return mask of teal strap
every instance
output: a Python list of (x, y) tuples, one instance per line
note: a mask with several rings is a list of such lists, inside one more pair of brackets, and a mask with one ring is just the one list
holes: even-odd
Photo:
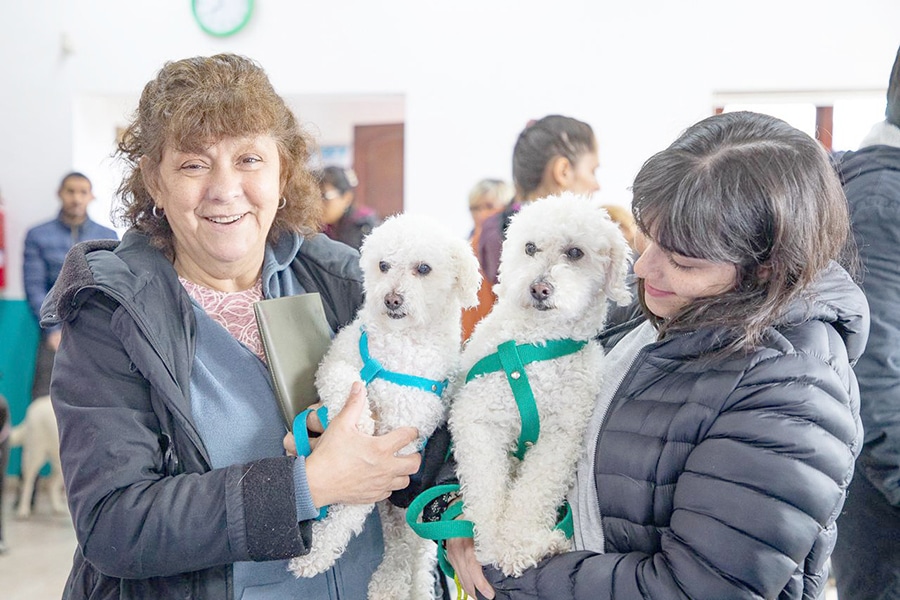
[[(292, 432), (294, 436), (298, 456), (309, 456), (311, 452), (311, 448), (307, 426), (306, 427), (307, 415), (314, 410), (309, 408), (296, 415), (292, 425)], [(328, 427), (327, 407), (323, 405), (315, 411), (322, 425), (323, 429)]]
[(447, 484), (433, 487), (425, 490), (418, 495), (408, 507), (406, 515), (407, 524), (421, 537), (432, 540), (444, 540), (449, 538), (466, 537), (473, 537), (473, 522), (464, 520), (452, 520), (462, 512), (462, 502), (455, 503), (443, 513), (440, 521), (428, 522), (422, 522), (418, 519), (426, 505), (444, 494), (459, 491), (459, 484)]
[(466, 383), (478, 376), (497, 371), (504, 371), (516, 401), (521, 421), (521, 429), (515, 454), (518, 459), (522, 459), (530, 446), (537, 442), (540, 432), (540, 421), (533, 393), (524, 366), (539, 361), (552, 359), (574, 353), (582, 349), (588, 342), (563, 339), (548, 341), (545, 345), (529, 344), (516, 345), (514, 339), (498, 345), (498, 351), (479, 360), (469, 371), (466, 377)]
[[(515, 346), (522, 363), (526, 365), (535, 362), (557, 358), (577, 352), (587, 345), (587, 341), (575, 341), (571, 339), (560, 339), (556, 340), (549, 340), (544, 344), (522, 344)], [(466, 383), (478, 376), (483, 375), (503, 369), (498, 352), (480, 359), (469, 371), (466, 377)]]
[(574, 519), (571, 507), (567, 500), (564, 500), (564, 504), (559, 507), (557, 515), (558, 519), (555, 528), (561, 530), (565, 535), (567, 539), (571, 539), (574, 534)]
[[(416, 534), (423, 538), (440, 542), (450, 538), (466, 537), (471, 538), (474, 534), (473, 522), (456, 518), (463, 511), (463, 504), (461, 500), (449, 506), (443, 513), (439, 521), (429, 522), (419, 521), (419, 517), (422, 513), (426, 505), (446, 493), (456, 492), (460, 489), (458, 484), (448, 484), (433, 487), (425, 490), (418, 495), (409, 506), (406, 513), (406, 521)], [(456, 575), (446, 556), (446, 550), (443, 544), (438, 543), (438, 564), (445, 575), (452, 578)]]
[(515, 341), (509, 341), (498, 346), (498, 355), (502, 366), (517, 403), (521, 421), (521, 428), (515, 455), (519, 460), (523, 459), (526, 452), (539, 438), (540, 430), (540, 421), (533, 393), (523, 363), (517, 351)]
[[(308, 457), (311, 453), (311, 447), (309, 439), (309, 435), (306, 423), (308, 414), (314, 410), (310, 408), (307, 408), (295, 417), (292, 426), (293, 433), (298, 456)], [(328, 426), (327, 407), (323, 405), (315, 410), (324, 430)], [(327, 514), (327, 506), (321, 508), (317, 520), (324, 519)]]
[[(473, 522), (456, 518), (462, 513), (464, 508), (462, 500), (452, 503), (442, 514), (439, 521), (427, 522), (418, 521), (427, 504), (447, 493), (458, 492), (461, 487), (457, 484), (446, 484), (436, 486), (425, 490), (418, 495), (409, 506), (406, 513), (406, 521), (416, 534), (425, 539), (433, 540), (438, 542), (438, 562), (441, 569), (447, 577), (454, 578), (455, 572), (446, 557), (446, 549), (441, 542), (450, 538), (466, 537), (471, 538), (474, 534), (474, 527)], [(572, 510), (567, 500), (558, 508), (558, 519), (555, 528), (561, 530), (567, 538), (572, 539), (574, 528)]]
[(439, 397), (441, 397), (448, 383), (448, 380), (438, 381), (412, 375), (394, 372), (387, 370), (375, 359), (370, 356), (368, 348), (367, 335), (365, 329), (361, 328), (361, 333), (359, 341), (359, 350), (363, 365), (359, 375), (366, 385), (376, 378), (380, 378), (395, 384), (420, 389), (424, 391), (433, 393)]

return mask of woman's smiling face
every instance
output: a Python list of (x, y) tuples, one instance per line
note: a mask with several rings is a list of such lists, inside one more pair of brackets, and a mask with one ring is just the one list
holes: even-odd
[(733, 289), (737, 282), (737, 266), (731, 263), (722, 263), (696, 258), (687, 257), (661, 249), (651, 240), (645, 237), (643, 250), (634, 265), (634, 274), (644, 281), (644, 301), (648, 309), (655, 315), (664, 319), (671, 318), (688, 305), (698, 298), (715, 296)]
[(261, 268), (267, 236), (274, 220), (280, 199), (280, 159), (275, 139), (267, 134), (251, 137), (225, 138), (200, 151), (188, 152), (168, 147), (164, 150), (156, 182), (148, 182), (157, 206), (164, 211), (173, 232), (175, 251), (175, 266), (179, 274), (193, 281), (216, 289), (231, 288), (242, 289), (255, 282)]

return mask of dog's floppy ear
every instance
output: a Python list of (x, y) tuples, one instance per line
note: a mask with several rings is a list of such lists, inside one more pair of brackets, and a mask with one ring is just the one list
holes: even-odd
[(606, 267), (606, 275), (604, 285), (605, 295), (616, 302), (620, 306), (626, 306), (632, 302), (632, 294), (627, 284), (628, 268), (632, 260), (630, 248), (618, 226), (611, 222), (612, 227), (607, 232), (610, 245), (609, 262)]
[(456, 269), (456, 287), (462, 308), (470, 308), (478, 305), (478, 293), (482, 280), (480, 266), (469, 242), (460, 239), (458, 244), (454, 244), (452, 259)]

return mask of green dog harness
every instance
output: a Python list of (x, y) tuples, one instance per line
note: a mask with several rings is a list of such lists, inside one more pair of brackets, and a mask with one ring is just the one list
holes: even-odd
[[(540, 421), (534, 396), (525, 369), (525, 365), (545, 360), (549, 360), (576, 353), (585, 347), (589, 342), (562, 339), (548, 341), (544, 344), (518, 344), (513, 340), (499, 344), (497, 352), (487, 356), (475, 363), (466, 376), (466, 383), (480, 376), (499, 371), (505, 373), (516, 402), (521, 421), (521, 429), (516, 450), (513, 454), (521, 461), (540, 436)], [(422, 538), (438, 541), (461, 537), (473, 537), (474, 525), (471, 521), (456, 519), (465, 510), (461, 500), (451, 503), (436, 521), (423, 522), (418, 519), (428, 504), (445, 495), (455, 495), (459, 493), (459, 484), (447, 484), (433, 487), (420, 493), (409, 506), (406, 515), (407, 524)], [(573, 517), (568, 502), (564, 501), (558, 511), (556, 528), (562, 530), (568, 539), (573, 536)], [(438, 561), (443, 572), (449, 577), (455, 577), (453, 569), (447, 560), (444, 545), (438, 543)]]
[(514, 340), (508, 341), (498, 346), (498, 351), (479, 360), (469, 371), (466, 377), (467, 383), (476, 377), (498, 371), (504, 371), (516, 401), (521, 421), (521, 430), (515, 455), (520, 461), (529, 447), (536, 443), (540, 433), (540, 422), (534, 397), (524, 366), (534, 362), (553, 359), (575, 353), (585, 347), (587, 341), (575, 341), (570, 339), (548, 340), (545, 345), (531, 344), (516, 344)]

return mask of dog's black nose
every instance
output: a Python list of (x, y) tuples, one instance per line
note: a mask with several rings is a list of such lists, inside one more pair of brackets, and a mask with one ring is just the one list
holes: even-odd
[(538, 301), (543, 301), (548, 299), (553, 293), (554, 289), (552, 285), (542, 281), (532, 283), (531, 290), (531, 296)]
[(404, 300), (403, 296), (395, 292), (392, 292), (385, 295), (384, 299), (384, 303), (387, 309), (392, 310), (396, 310), (400, 308), (403, 304)]

